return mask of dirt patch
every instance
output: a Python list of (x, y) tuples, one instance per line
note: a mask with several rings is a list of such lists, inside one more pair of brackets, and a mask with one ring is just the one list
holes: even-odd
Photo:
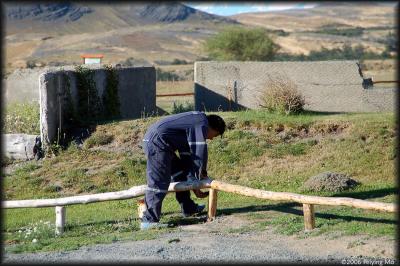
[(220, 215), (212, 222), (181, 225), (174, 231), (161, 234), (157, 239), (136, 241), (124, 241), (106, 244), (87, 246), (71, 251), (12, 254), (5, 251), (4, 262), (13, 262), (88, 262), (141, 262), (214, 262), (281, 262), (302, 263), (306, 262), (329, 263), (339, 263), (344, 260), (358, 259), (360, 261), (367, 260), (374, 261), (389, 260), (394, 262), (395, 239), (386, 237), (372, 238), (364, 235), (342, 236), (337, 235), (333, 236), (327, 235), (312, 236), (305, 233), (296, 235), (288, 236), (275, 233), (272, 227), (268, 226), (258, 231), (251, 231), (230, 233), (226, 231), (232, 227), (239, 228), (251, 223), (245, 214)]
[(308, 179), (303, 185), (303, 190), (320, 192), (321, 191), (327, 191), (338, 192), (352, 188), (358, 185), (360, 183), (355, 180), (344, 174), (329, 172), (325, 172), (320, 174), (319, 174)]

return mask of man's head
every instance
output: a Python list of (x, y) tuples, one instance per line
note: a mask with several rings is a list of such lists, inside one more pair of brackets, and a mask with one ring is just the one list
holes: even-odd
[(211, 114), (213, 115), (207, 115), (208, 125), (207, 139), (213, 140), (212, 139), (215, 137), (223, 134), (225, 130), (226, 126), (224, 121), (220, 116)]

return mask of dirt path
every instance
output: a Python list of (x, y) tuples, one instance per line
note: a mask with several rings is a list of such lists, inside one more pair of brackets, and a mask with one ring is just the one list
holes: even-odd
[(268, 227), (259, 232), (230, 233), (226, 230), (239, 229), (252, 223), (241, 214), (235, 214), (226, 216), (221, 216), (211, 223), (202, 223), (191, 225), (179, 226), (177, 231), (163, 234), (160, 238), (149, 240), (120, 242), (83, 247), (77, 250), (65, 252), (51, 252), (16, 254), (4, 253), (3, 262), (10, 263), (18, 263), (43, 262), (47, 263), (94, 262), (154, 262), (158, 263), (167, 262), (281, 262), (303, 263), (307, 262), (330, 263), (340, 263), (344, 262), (356, 264), (394, 264), (395, 254), (395, 238), (376, 238), (361, 236), (344, 236), (326, 235), (302, 237), (296, 236), (287, 236), (278, 234)]

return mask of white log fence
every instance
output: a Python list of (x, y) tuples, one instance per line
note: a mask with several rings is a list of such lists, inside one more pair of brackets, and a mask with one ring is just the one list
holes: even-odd
[[(387, 212), (396, 212), (398, 206), (393, 203), (376, 202), (345, 197), (327, 197), (303, 195), (294, 193), (282, 192), (274, 192), (250, 188), (243, 186), (230, 184), (220, 181), (208, 179), (195, 182), (175, 182), (170, 184), (167, 192), (185, 191), (195, 189), (205, 189), (209, 188), (208, 217), (208, 221), (212, 221), (216, 217), (217, 203), (217, 190), (263, 199), (281, 201), (297, 202), (303, 204), (303, 210), (305, 230), (308, 231), (314, 229), (315, 225), (315, 220), (314, 205), (346, 206), (350, 207)], [(64, 228), (66, 219), (66, 205), (85, 204), (105, 201), (129, 199), (145, 195), (146, 185), (142, 185), (133, 187), (127, 190), (112, 192), (87, 195), (74, 196), (61, 198), (51, 199), (19, 200), (3, 201), (2, 208), (24, 208), (47, 207), (55, 207), (56, 213), (56, 234), (60, 235), (64, 232)]]

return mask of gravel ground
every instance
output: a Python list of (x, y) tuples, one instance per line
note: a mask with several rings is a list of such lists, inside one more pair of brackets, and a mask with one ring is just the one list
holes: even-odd
[[(375, 263), (394, 260), (394, 240), (383, 239), (369, 239), (352, 236), (333, 237), (317, 236), (303, 238), (282, 235), (274, 233), (272, 228), (267, 228), (261, 232), (229, 233), (225, 230), (246, 226), (249, 222), (237, 215), (221, 216), (215, 221), (210, 223), (179, 226), (178, 230), (170, 233), (166, 233), (157, 239), (149, 240), (122, 242), (117, 242), (110, 244), (102, 244), (83, 247), (77, 250), (60, 252), (47, 252), (16, 254), (4, 253), (3, 262), (8, 263), (64, 263), (101, 262), (110, 263), (127, 262), (156, 263), (174, 262), (183, 263), (219, 263), (223, 262), (234, 263), (252, 262), (267, 263), (281, 262), (298, 263), (315, 263), (322, 264), (337, 263), (341, 264), (343, 260), (359, 262)], [(350, 246), (350, 243), (358, 242), (363, 244)]]
[[(225, 236), (213, 234), (203, 235), (198, 236), (197, 233), (179, 232), (166, 235), (158, 239), (152, 240), (118, 243), (85, 247), (75, 251), (65, 252), (51, 252), (32, 254), (23, 254), (16, 255), (6, 254), (4, 262), (15, 262), (19, 263), (38, 262), (52, 262), (56, 263), (65, 262), (247, 262), (289, 262), (332, 262), (336, 259), (331, 256), (322, 256), (318, 257), (305, 255), (294, 251), (283, 242), (271, 241), (266, 240), (264, 236), (250, 236), (246, 235), (232, 236)], [(179, 239), (179, 242), (167, 242), (172, 239)]]

